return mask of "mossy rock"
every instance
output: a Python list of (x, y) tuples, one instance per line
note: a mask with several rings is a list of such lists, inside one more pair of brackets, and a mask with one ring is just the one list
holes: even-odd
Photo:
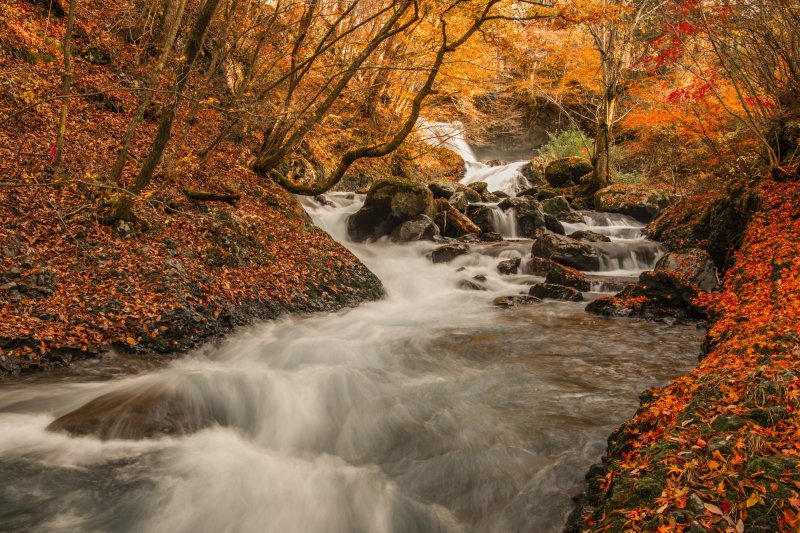
[(594, 197), (595, 208), (600, 211), (613, 212), (624, 214), (643, 222), (649, 222), (656, 218), (663, 210), (675, 201), (675, 196), (663, 190), (627, 185), (612, 185), (597, 192)]
[(376, 239), (392, 233), (399, 225), (420, 215), (424, 215), (432, 219), (436, 216), (432, 192), (424, 184), (398, 178), (382, 179), (373, 184), (369, 190), (363, 207), (348, 219), (348, 234), (354, 241), (363, 241), (369, 239)]
[(590, 161), (581, 157), (574, 156), (556, 160), (547, 165), (545, 172), (545, 179), (553, 187), (559, 188), (577, 184), (581, 177), (592, 171), (592, 166)]

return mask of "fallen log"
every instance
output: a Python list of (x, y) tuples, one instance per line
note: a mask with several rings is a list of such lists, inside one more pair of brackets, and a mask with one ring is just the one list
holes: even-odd
[(457, 237), (463, 235), (474, 233), (481, 234), (481, 229), (476, 225), (465, 215), (453, 207), (446, 199), (441, 198), (435, 200), (436, 210), (435, 222), (440, 228), (443, 235)]
[(239, 200), (241, 198), (241, 194), (237, 192), (219, 193), (188, 188), (184, 188), (182, 191), (184, 195), (193, 200), (202, 201), (220, 201), (232, 204)]

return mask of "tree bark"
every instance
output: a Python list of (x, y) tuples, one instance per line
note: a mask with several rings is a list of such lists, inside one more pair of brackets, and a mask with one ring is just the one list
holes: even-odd
[(66, 31), (63, 40), (63, 54), (64, 68), (62, 76), (62, 97), (60, 109), (58, 131), (55, 146), (55, 150), (54, 161), (56, 174), (60, 173), (63, 159), (64, 140), (66, 130), (69, 107), (71, 98), (70, 96), (72, 80), (71, 41), (74, 28), (75, 15), (78, 5), (78, 0), (70, 0), (69, 7)]
[[(163, 110), (158, 130), (152, 144), (150, 152), (130, 190), (134, 194), (141, 192), (149, 183), (157, 166), (160, 162), (171, 135), (175, 117), (192, 68), (202, 48), (202, 44), (213, 16), (221, 0), (206, 0), (194, 24), (187, 41), (184, 53), (184, 61), (175, 80), (173, 88), (172, 99)], [(130, 219), (132, 214), (133, 196), (129, 194), (124, 194), (118, 199), (112, 213), (112, 219)]]

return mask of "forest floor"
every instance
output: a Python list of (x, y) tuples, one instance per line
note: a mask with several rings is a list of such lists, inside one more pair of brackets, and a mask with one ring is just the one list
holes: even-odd
[(708, 353), (695, 370), (665, 387), (644, 392), (640, 411), (609, 438), (608, 456), (588, 475), (589, 487), (579, 530), (604, 531), (797, 531), (800, 524), (800, 301), (800, 183), (796, 170), (764, 181), (759, 187), (760, 205), (747, 227), (741, 247), (736, 253), (720, 292), (707, 295), (701, 304), (710, 309), (711, 324), (707, 337)]
[[(213, 140), (224, 120), (213, 100), (187, 97), (159, 173), (137, 203), (134, 223), (103, 224), (109, 206), (131, 180), (146, 155), (158, 124), (159, 95), (155, 99), (154, 113), (143, 122), (133, 140), (131, 158), (120, 186), (104, 178), (112, 167), (120, 140), (136, 108), (136, 80), (143, 80), (154, 58), (131, 41), (127, 3), (101, 1), (82, 3), (73, 39), (74, 81), (64, 155), (62, 171), (55, 174), (51, 151), (56, 138), (62, 67), (60, 45), (66, 21), (48, 11), (46, 2), (14, 0), (0, 3), (0, 374), (67, 364), (71, 359), (114, 349), (136, 352), (169, 352), (185, 350), (232, 327), (290, 311), (329, 310), (382, 296), (381, 284), (351, 253), (313, 225), (297, 201), (270, 180), (257, 177), (248, 167), (257, 138), (248, 143), (225, 142), (203, 163), (195, 154)], [(454, 154), (444, 165), (430, 154), (409, 161), (400, 156), (356, 165), (349, 177), (354, 187), (370, 183), (368, 177), (402, 173), (421, 176), (420, 164), (439, 176), (459, 176)], [(354, 142), (353, 135), (365, 134), (334, 117), (309, 142), (324, 163), (336, 149)], [(190, 189), (241, 197), (231, 203), (193, 201), (183, 193)], [(208, 94), (207, 82), (200, 74), (193, 82), (198, 94)], [(194, 106), (195, 120), (185, 121)]]

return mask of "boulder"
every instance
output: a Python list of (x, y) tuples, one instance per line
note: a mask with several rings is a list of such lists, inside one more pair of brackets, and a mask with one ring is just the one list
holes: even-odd
[(545, 259), (537, 257), (532, 257), (522, 264), (522, 272), (529, 275), (545, 277), (554, 263), (548, 259)]
[(408, 221), (404, 222), (394, 229), (391, 235), (392, 240), (403, 242), (429, 240), (434, 240), (440, 236), (440, 230), (430, 217), (421, 214)]
[(503, 191), (494, 191), (489, 194), (491, 194), (499, 199), (510, 198), (509, 194)]
[(497, 159), (492, 159), (494, 160), (489, 160), (484, 163), (486, 166), (493, 167), (503, 166), (508, 164), (508, 162), (503, 160)]
[(542, 209), (546, 215), (548, 214), (560, 219), (571, 212), (570, 206), (566, 199), (562, 196), (555, 196), (541, 201)]
[(559, 188), (577, 184), (580, 178), (593, 170), (590, 160), (580, 157), (574, 156), (553, 161), (546, 166), (545, 173), (545, 179), (551, 186)]
[(668, 192), (656, 189), (629, 185), (611, 185), (595, 193), (594, 198), (595, 208), (600, 211), (614, 212), (628, 215), (642, 222), (649, 222), (653, 220), (667, 207), (675, 201), (676, 197)]
[(402, 179), (388, 179), (378, 181), (371, 186), (367, 194), (365, 202), (361, 209), (349, 217), (347, 222), (348, 234), (352, 240), (359, 242), (371, 239), (375, 239), (391, 234), (401, 223), (414, 219), (420, 215), (424, 215), (432, 219), (435, 215), (433, 196), (430, 190), (422, 184)]
[(488, 190), (488, 183), (481, 181), (477, 181), (479, 182), (474, 182), (467, 185), (470, 188), (479, 194), (479, 195)]
[(611, 241), (610, 237), (604, 235), (593, 231), (587, 230), (581, 230), (568, 235), (571, 237), (578, 240), (586, 242), (609, 242)]
[(520, 168), (519, 172), (528, 180), (528, 182), (534, 185), (543, 185), (546, 183), (539, 167), (538, 162), (531, 161), (531, 162), (527, 164)]
[(655, 272), (669, 272), (695, 285), (702, 290), (707, 291), (715, 290), (719, 284), (714, 263), (707, 251), (697, 248), (688, 248), (668, 253), (658, 260), (655, 266)]
[(487, 289), (483, 284), (486, 280), (486, 276), (479, 275), (472, 278), (471, 280), (465, 279), (460, 280), (458, 284), (459, 288), (467, 290), (482, 291), (486, 291)]
[(545, 227), (545, 217), (540, 203), (531, 197), (512, 197), (504, 200), (497, 205), (504, 211), (514, 208), (520, 237), (533, 237), (537, 229)]
[(456, 182), (436, 182), (428, 184), (428, 187), (431, 191), (435, 199), (442, 198), (449, 200), (451, 196), (459, 190), (459, 184)]
[(513, 296), (501, 296), (494, 299), (493, 305), (500, 307), (512, 307), (520, 305), (526, 305), (541, 302), (541, 299), (528, 295), (515, 295)]
[(695, 303), (699, 290), (697, 286), (689, 282), (679, 275), (663, 270), (661, 271), (649, 271), (641, 273), (638, 283), (630, 285), (612, 298), (599, 298), (587, 306), (587, 312), (608, 316), (629, 317), (636, 317), (648, 319), (656, 319), (671, 317), (680, 320), (695, 321), (705, 319), (706, 310)]
[(565, 235), (566, 231), (560, 221), (554, 216), (549, 214), (545, 214), (545, 228), (548, 230), (560, 235)]
[(544, 232), (538, 236), (532, 245), (532, 256), (551, 260), (557, 263), (585, 271), (598, 271), (600, 266), (600, 256), (597, 249), (586, 243), (566, 236), (562, 236), (551, 232)]
[(537, 298), (544, 299), (551, 299), (567, 301), (583, 301), (583, 297), (580, 291), (576, 289), (553, 284), (546, 283), (533, 285), (530, 289), (529, 294)]
[(521, 262), (521, 258), (513, 258), (511, 259), (504, 260), (497, 264), (497, 271), (501, 274), (505, 275), (509, 275), (516, 274), (520, 268)]
[(50, 431), (65, 432), (75, 436), (93, 436), (103, 440), (116, 439), (148, 439), (160, 437), (189, 434), (217, 423), (224, 425), (226, 421), (219, 418), (209, 406), (193, 404), (188, 396), (173, 390), (153, 387), (146, 387), (142, 389), (127, 389), (107, 393), (60, 417), (47, 426)]
[(485, 232), (480, 235), (480, 242), (501, 242), (504, 240), (502, 235), (498, 233), (489, 231), (491, 232)]
[(470, 249), (468, 245), (460, 243), (454, 243), (441, 246), (435, 249), (431, 255), (431, 261), (434, 263), (448, 263), (457, 257), (469, 253)]
[(465, 213), (468, 218), (483, 232), (493, 232), (495, 229), (493, 222), (492, 208), (488, 206), (480, 204), (473, 204), (467, 206)]
[(499, 196), (494, 193), (487, 191), (483, 191), (481, 194), (481, 201), (488, 203), (497, 203), (503, 199)]
[(591, 287), (584, 274), (577, 270), (554, 263), (553, 263), (547, 273), (545, 280), (545, 284), (550, 284), (573, 288), (579, 291), (589, 291)]

